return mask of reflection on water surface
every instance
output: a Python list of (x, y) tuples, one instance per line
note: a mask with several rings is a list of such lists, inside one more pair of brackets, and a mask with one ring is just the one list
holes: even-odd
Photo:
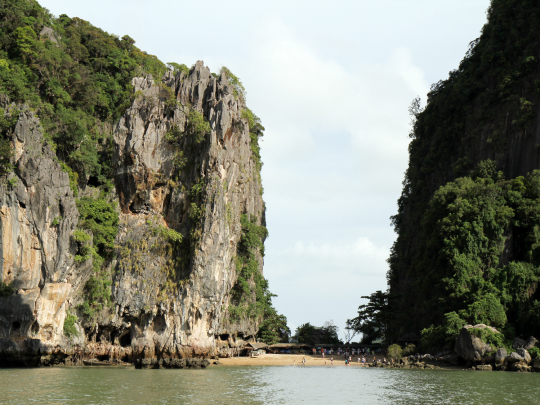
[(204, 370), (144, 370), (89, 367), (71, 368), (0, 369), (0, 404), (237, 404), (294, 404), (298, 403), (321, 404), (481, 404), (540, 404), (540, 373), (481, 372), (430, 370), (391, 370), (381, 369), (306, 367), (225, 367), (217, 366)]

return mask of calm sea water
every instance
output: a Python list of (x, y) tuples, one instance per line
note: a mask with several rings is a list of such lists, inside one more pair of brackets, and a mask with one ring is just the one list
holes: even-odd
[(231, 367), (219, 366), (203, 370), (144, 370), (89, 367), (71, 368), (0, 369), (0, 404), (242, 404), (418, 404), (540, 404), (540, 373), (482, 372), (432, 370), (392, 370), (382, 369), (303, 367)]

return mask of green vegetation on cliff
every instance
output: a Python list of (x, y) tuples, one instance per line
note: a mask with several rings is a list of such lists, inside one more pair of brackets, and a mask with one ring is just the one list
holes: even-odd
[[(540, 299), (537, 288), (540, 277), (540, 170), (525, 177), (520, 176), (512, 180), (503, 180), (501, 172), (488, 177), (460, 178), (441, 187), (435, 194), (423, 220), (422, 228), (427, 239), (415, 267), (422, 275), (415, 284), (415, 291), (424, 298), (425, 312), (430, 312), (430, 321), (439, 323), (444, 319), (441, 326), (449, 340), (456, 336), (460, 327), (467, 323), (474, 324), (483, 323), (507, 332), (507, 338), (516, 334), (538, 334), (540, 330)], [(422, 332), (426, 340), (431, 339), (430, 333), (438, 333), (435, 326)]]
[[(92, 258), (93, 272), (85, 287), (85, 300), (81, 305), (82, 312), (91, 319), (97, 311), (110, 304), (111, 298), (111, 288), (112, 280), (108, 264), (113, 257), (114, 240), (118, 231), (119, 216), (115, 209), (115, 203), (110, 203), (102, 198), (95, 198), (85, 197), (77, 201), (80, 217), (79, 227), (83, 229), (75, 232), (74, 237), (78, 244), (81, 255), (76, 257), (76, 261), (84, 261)], [(92, 234), (92, 246), (90, 244)]]
[(425, 110), (416, 101), (410, 108), (413, 119), (409, 162), (397, 214), (391, 220), (399, 237), (392, 249), (389, 262), (387, 303), (381, 307), (385, 324), (384, 337), (389, 342), (409, 333), (422, 334), (424, 347), (450, 345), (464, 323), (485, 323), (502, 329), (508, 338), (518, 334), (539, 334), (540, 294), (537, 287), (540, 271), (537, 251), (540, 239), (538, 171), (539, 152), (534, 140), (538, 119), (536, 111), (540, 95), (540, 58), (539, 27), (540, 3), (530, 0), (493, 0), (488, 11), (488, 23), (483, 27), (481, 37), (471, 43), (469, 50), (457, 70), (450, 72), (449, 78), (432, 86)]
[(72, 314), (68, 311), (65, 318), (64, 323), (63, 329), (64, 335), (71, 338), (72, 336), (77, 337), (80, 335), (79, 334), (75, 326), (75, 325), (78, 320), (77, 316), (76, 316)]
[(264, 226), (260, 226), (256, 224), (257, 217), (251, 217), (246, 214), (241, 214), (242, 235), (239, 243), (235, 262), (236, 270), (238, 276), (237, 281), (232, 290), (231, 304), (229, 310), (232, 318), (237, 319), (244, 315), (251, 317), (261, 317), (264, 313), (266, 306), (271, 305), (271, 294), (268, 290), (268, 282), (262, 275), (259, 269), (259, 263), (257, 255), (264, 256), (264, 240), (268, 235), (268, 231)]
[(2, 281), (0, 281), (0, 297), (7, 297), (13, 294), (16, 290), (16, 289), (12, 287), (12, 285), (5, 283)]
[[(78, 307), (87, 318), (94, 318), (99, 310), (111, 303), (112, 265), (116, 248), (114, 244), (119, 222), (117, 207), (112, 203), (113, 153), (112, 131), (119, 119), (138, 97), (144, 97), (143, 91), (133, 93), (132, 78), (151, 74), (162, 92), (170, 94), (164, 104), (168, 112), (180, 107), (186, 112), (187, 122), (183, 133), (174, 125), (164, 138), (175, 148), (174, 174), (166, 183), (171, 188), (179, 187), (188, 195), (183, 220), (189, 224), (183, 235), (176, 230), (160, 225), (152, 228), (164, 243), (149, 248), (171, 256), (166, 266), (167, 282), (162, 297), (172, 292), (189, 277), (188, 270), (197, 253), (204, 223), (206, 204), (204, 191), (209, 178), (201, 175), (201, 163), (197, 159), (212, 129), (205, 117), (189, 105), (180, 106), (170, 88), (159, 81), (168, 68), (190, 74), (187, 65), (172, 63), (165, 64), (135, 46), (135, 41), (128, 36), (120, 37), (106, 32), (79, 18), (62, 15), (56, 18), (34, 0), (6, 0), (0, 4), (0, 97), (14, 102), (27, 104), (38, 116), (43, 127), (46, 141), (56, 153), (60, 165), (69, 176), (70, 186), (75, 196), (84, 195), (77, 203), (80, 215), (79, 225), (72, 238), (78, 248), (75, 258), (77, 265), (83, 265), (92, 258), (93, 271), (84, 289), (84, 302)], [(276, 338), (276, 332), (286, 327), (286, 319), (275, 311), (271, 303), (272, 294), (268, 290), (268, 283), (261, 274), (259, 261), (264, 254), (264, 213), (259, 212), (256, 217), (242, 216), (242, 233), (237, 260), (238, 281), (233, 290), (237, 307), (231, 313), (252, 316), (263, 322), (262, 336), (270, 341)], [(7, 138), (17, 114), (5, 115), (0, 110), (0, 175), (14, 170), (11, 166), (12, 148)], [(259, 142), (264, 130), (258, 118), (247, 108), (242, 116), (249, 124), (252, 155), (259, 181), (261, 165)], [(245, 90), (239, 78), (224, 66), (220, 73), (226, 77), (236, 98), (245, 99)], [(194, 178), (180, 180), (180, 173), (200, 173)], [(54, 218), (52, 226), (59, 226), (61, 218)], [(129, 243), (124, 252), (137, 249)], [(87, 197), (95, 191), (96, 198)], [(246, 125), (243, 120), (235, 125)], [(227, 217), (233, 215), (228, 208)], [(133, 262), (140, 265), (135, 256)]]
[(65, 15), (55, 18), (34, 0), (6, 0), (0, 10), (0, 93), (5, 93), (13, 102), (26, 103), (37, 111), (48, 137), (53, 144), (60, 159), (77, 172), (79, 181), (85, 181), (91, 175), (97, 184), (105, 184), (111, 177), (111, 128), (131, 103), (132, 88), (130, 79), (149, 72), (159, 79), (166, 70), (166, 66), (155, 57), (139, 50), (129, 36), (120, 38), (107, 33), (78, 18), (71, 18)]
[(11, 160), (13, 156), (13, 149), (8, 135), (13, 129), (18, 118), (18, 112), (16, 108), (6, 112), (4, 109), (0, 108), (0, 175), (4, 175), (12, 171), (12, 167)]

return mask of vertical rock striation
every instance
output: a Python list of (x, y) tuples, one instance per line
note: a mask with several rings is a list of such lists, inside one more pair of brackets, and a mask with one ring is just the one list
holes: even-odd
[[(63, 325), (69, 306), (74, 311), (85, 299), (84, 284), (92, 272), (91, 260), (76, 266), (77, 244), (71, 240), (78, 223), (78, 212), (67, 174), (61, 168), (53, 151), (44, 142), (38, 119), (28, 109), (22, 108), (13, 136), (18, 183), (0, 185), (1, 206), (0, 211), (2, 281), (15, 287), (16, 293), (0, 298), (0, 364), (11, 361), (27, 364), (56, 362), (75, 353), (100, 357), (116, 353), (125, 359), (146, 359), (204, 357), (227, 353), (237, 338), (250, 339), (257, 333), (259, 319), (246, 317), (232, 321), (228, 311), (231, 301), (231, 291), (238, 278), (235, 259), (242, 234), (241, 215), (246, 213), (256, 225), (265, 225), (265, 212), (258, 164), (253, 157), (248, 121), (244, 116), (245, 103), (224, 75), (214, 76), (200, 61), (188, 73), (168, 71), (159, 82), (148, 76), (133, 79), (134, 93), (132, 105), (120, 119), (113, 133), (114, 147), (113, 165), (115, 190), (111, 199), (119, 201), (120, 219), (113, 260), (107, 264), (112, 284), (112, 303), (84, 322), (84, 331), (78, 324), (79, 338), (69, 339), (63, 335)], [(263, 257), (258, 253), (256, 257), (262, 274)], [(16, 359), (29, 358), (26, 363)]]
[[(258, 171), (252, 156), (248, 123), (241, 115), (246, 106), (240, 97), (236, 97), (225, 76), (214, 77), (202, 62), (198, 62), (189, 73), (168, 71), (159, 85), (150, 77), (134, 79), (133, 83), (137, 97), (132, 106), (121, 119), (114, 133), (116, 171), (115, 182), (122, 212), (120, 230), (117, 238), (118, 250), (117, 274), (113, 291), (116, 305), (113, 323), (129, 324), (135, 352), (144, 356), (191, 357), (217, 354), (215, 339), (217, 334), (252, 336), (258, 331), (256, 319), (227, 329), (227, 310), (230, 298), (229, 293), (236, 280), (234, 259), (241, 234), (239, 219), (241, 213), (247, 213), (264, 221), (264, 208)], [(211, 131), (197, 144), (188, 128), (191, 111), (200, 112), (210, 125)], [(171, 228), (185, 236), (181, 247), (175, 247), (163, 237), (164, 230)], [(173, 146), (165, 137), (173, 129), (184, 135), (179, 146)], [(187, 162), (180, 171), (176, 162), (178, 150), (182, 151)], [(201, 189), (200, 204), (196, 208), (194, 187)], [(134, 260), (133, 253), (142, 255)]]
[(74, 262), (75, 247), (70, 236), (77, 226), (78, 214), (68, 176), (61, 168), (52, 149), (43, 142), (43, 135), (39, 121), (27, 107), (12, 104), (9, 108), (12, 114), (19, 114), (12, 136), (12, 142), (15, 148), (15, 172), (9, 176), (11, 180), (0, 184), (0, 238), (1, 281), (16, 290), (16, 294), (0, 297), (0, 360), (26, 364), (35, 364), (42, 357), (48, 358), (67, 343), (63, 333), (63, 325), (69, 300), (79, 291), (90, 274), (88, 266), (76, 266)]

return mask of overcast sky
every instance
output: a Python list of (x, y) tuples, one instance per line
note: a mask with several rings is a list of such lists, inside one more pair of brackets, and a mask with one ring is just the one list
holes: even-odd
[(262, 146), (264, 196), (267, 208), (267, 224), (270, 236), (267, 241), (264, 271), (272, 292), (279, 295), (274, 300), (276, 308), (288, 318), (291, 330), (308, 321), (318, 326), (331, 319), (342, 331), (346, 320), (355, 316), (362, 296), (386, 287), (386, 260), (395, 237), (388, 218), (396, 213), (403, 175), (408, 163), (409, 121), (407, 109), (413, 98), (420, 95), (424, 100), (431, 84), (447, 77), (449, 71), (457, 68), (471, 41), (478, 37), (485, 21), (489, 0), (439, 0), (261, 1), (95, 0), (91, 1), (41, 0), (40, 4), (56, 15), (65, 14), (82, 18), (110, 33), (133, 37), (138, 47), (165, 62), (184, 63), (189, 66), (201, 59), (215, 73), (224, 65), (241, 79), (247, 91), (247, 104), (261, 119), (266, 129)]

